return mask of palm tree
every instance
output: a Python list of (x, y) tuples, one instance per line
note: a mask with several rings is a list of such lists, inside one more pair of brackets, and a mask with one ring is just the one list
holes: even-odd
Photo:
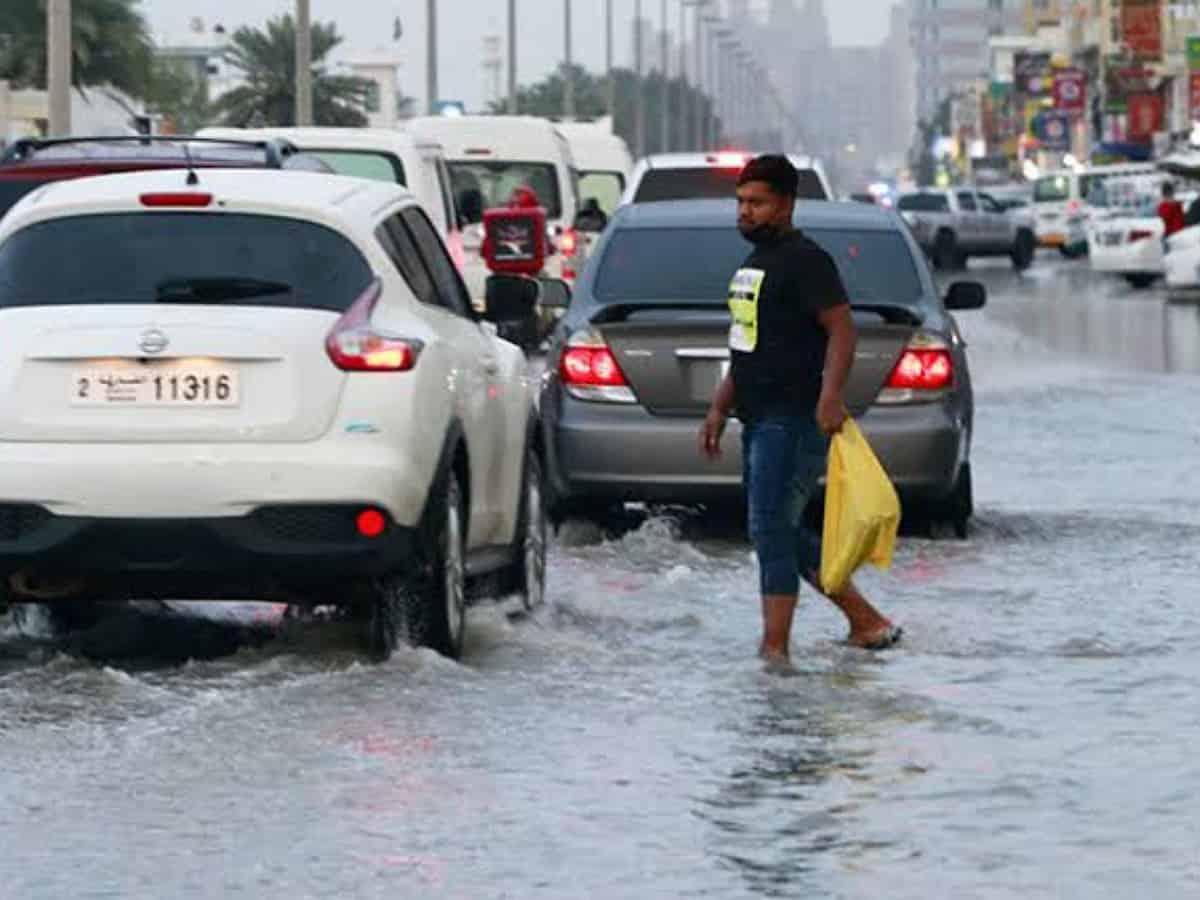
[[(241, 127), (252, 125), (285, 126), (295, 124), (295, 21), (289, 14), (267, 22), (266, 30), (245, 27), (238, 29), (232, 38), (226, 58), (230, 65), (242, 73), (246, 83), (221, 96), (215, 103), (216, 111), (226, 124)], [(324, 58), (343, 41), (334, 24), (314, 23), (312, 28), (313, 78), (313, 110), (315, 122), (320, 125), (361, 127), (368, 123), (364, 111), (371, 85), (365, 78), (328, 75), (323, 65)]]
[[(74, 84), (78, 88), (97, 85), (111, 85), (134, 97), (143, 97), (152, 67), (153, 49), (147, 25), (134, 0), (73, 0), (72, 19)], [(4, 0), (0, 5), (0, 79), (8, 79), (17, 87), (45, 88), (47, 67), (46, 13), (45, 0)]]

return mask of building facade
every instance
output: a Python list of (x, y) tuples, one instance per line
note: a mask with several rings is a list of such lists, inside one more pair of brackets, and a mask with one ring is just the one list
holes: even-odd
[(909, 0), (909, 23), (912, 47), (916, 62), (916, 107), (919, 120), (935, 119), (943, 102), (963, 87), (988, 76), (988, 39), (1001, 35), (1025, 33), (1026, 0)]

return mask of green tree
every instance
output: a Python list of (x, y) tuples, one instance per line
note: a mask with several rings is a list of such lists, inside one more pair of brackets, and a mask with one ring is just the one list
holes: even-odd
[(155, 61), (145, 98), (148, 112), (162, 117), (164, 130), (182, 134), (191, 134), (210, 123), (212, 115), (212, 106), (206, 81), (198, 77), (182, 63), (160, 59)]
[[(645, 149), (648, 154), (687, 145), (691, 135), (679, 135), (679, 103), (692, 103), (699, 98), (705, 123), (713, 112), (711, 100), (679, 78), (665, 80), (660, 73), (654, 72), (639, 79), (635, 73), (626, 69), (618, 69), (614, 71), (615, 89), (614, 131), (633, 149), (636, 141), (636, 96), (641, 93), (645, 107)], [(520, 89), (517, 96), (519, 113), (550, 118), (561, 117), (563, 110), (567, 68), (561, 65), (558, 70), (539, 82)], [(569, 72), (574, 84), (576, 115), (583, 119), (600, 117), (607, 113), (607, 77), (594, 75), (579, 66), (572, 66)], [(661, 119), (665, 103), (668, 117), (668, 148), (662, 145)], [(492, 113), (508, 112), (507, 100), (492, 104)], [(724, 130), (718, 120), (718, 135)]]
[[(215, 103), (215, 111), (226, 124), (241, 127), (256, 124), (267, 126), (287, 126), (295, 124), (295, 21), (289, 14), (268, 21), (266, 30), (244, 27), (234, 33), (226, 58), (231, 66), (241, 72), (246, 83), (221, 96)], [(330, 75), (325, 69), (324, 60), (343, 40), (334, 24), (315, 23), (312, 28), (313, 78), (313, 115), (317, 125), (362, 127), (368, 123), (364, 111), (372, 84), (362, 78)]]
[[(134, 97), (143, 97), (150, 79), (153, 57), (153, 48), (146, 21), (137, 7), (137, 0), (73, 0), (72, 19), (73, 49), (73, 79), (76, 87), (111, 85)], [(18, 87), (45, 88), (47, 67), (46, 0), (4, 0), (0, 5), (0, 79), (7, 79)]]

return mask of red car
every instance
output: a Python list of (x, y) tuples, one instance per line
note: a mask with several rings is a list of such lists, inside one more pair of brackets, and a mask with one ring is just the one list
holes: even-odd
[(240, 141), (196, 138), (188, 136), (136, 136), (82, 137), (47, 139), (25, 138), (16, 140), (0, 158), (0, 218), (24, 196), (46, 183), (80, 177), (157, 169), (214, 168), (271, 168), (331, 172), (330, 168), (318, 159), (300, 153), (295, 146), (284, 140)]

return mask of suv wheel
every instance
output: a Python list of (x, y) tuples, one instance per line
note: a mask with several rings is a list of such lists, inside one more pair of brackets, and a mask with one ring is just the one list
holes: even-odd
[(425, 518), (418, 530), (411, 575), (393, 575), (377, 580), (372, 592), (368, 641), (371, 654), (382, 661), (391, 655), (405, 636), (414, 646), (427, 647), (455, 660), (461, 656), (465, 631), (466, 594), (465, 539), (463, 497), (457, 476), (452, 472), (445, 481), (434, 487)]
[(547, 550), (549, 530), (545, 487), (541, 461), (536, 451), (530, 448), (526, 457), (521, 503), (514, 549), (515, 562), (508, 578), (513, 590), (521, 595), (524, 611), (532, 612), (544, 605)]
[(935, 268), (945, 271), (957, 270), (965, 266), (966, 258), (958, 249), (955, 235), (948, 231), (941, 231), (936, 238), (933, 256)]

